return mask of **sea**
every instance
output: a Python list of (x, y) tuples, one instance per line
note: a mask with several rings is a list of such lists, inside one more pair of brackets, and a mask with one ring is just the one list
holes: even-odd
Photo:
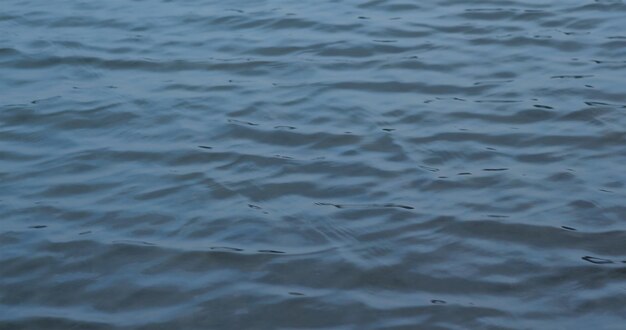
[(0, 0), (0, 329), (140, 329), (315, 329), (319, 330), (376, 329), (626, 329), (626, 3), (621, 0), (228, 0), (57, 0)]

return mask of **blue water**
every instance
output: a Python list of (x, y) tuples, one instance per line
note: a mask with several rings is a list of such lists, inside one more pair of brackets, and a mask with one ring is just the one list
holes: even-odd
[(0, 5), (0, 329), (625, 329), (626, 319), (626, 6), (625, 1), (440, 0), (190, 1), (29, 1), (1, 0)]

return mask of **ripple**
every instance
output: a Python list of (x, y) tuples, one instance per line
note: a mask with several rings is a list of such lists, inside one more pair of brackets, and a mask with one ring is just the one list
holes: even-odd
[(624, 75), (624, 5), (621, 1), (549, 2), (534, 0), (498, 1), (437, 0), (428, 2), (374, 0), (360, 1), (290, 1), (233, 3), (189, 1), (24, 2), (4, 0), (0, 17), (0, 219), (0, 329), (268, 329), (283, 328), (436, 329), (587, 328), (618, 329), (622, 323), (626, 229), (624, 225), (626, 186), (622, 168), (626, 158)]

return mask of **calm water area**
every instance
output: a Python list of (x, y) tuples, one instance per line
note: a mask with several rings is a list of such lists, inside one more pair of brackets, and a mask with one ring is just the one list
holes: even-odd
[(618, 0), (422, 0), (126, 0), (86, 1), (0, 0), (0, 329), (331, 329), (626, 329), (626, 2)]

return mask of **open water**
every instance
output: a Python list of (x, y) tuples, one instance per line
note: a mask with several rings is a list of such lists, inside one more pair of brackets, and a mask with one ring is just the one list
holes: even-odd
[(623, 1), (461, 0), (271, 0), (82, 1), (0, 0), (0, 329), (626, 329), (626, 5)]

